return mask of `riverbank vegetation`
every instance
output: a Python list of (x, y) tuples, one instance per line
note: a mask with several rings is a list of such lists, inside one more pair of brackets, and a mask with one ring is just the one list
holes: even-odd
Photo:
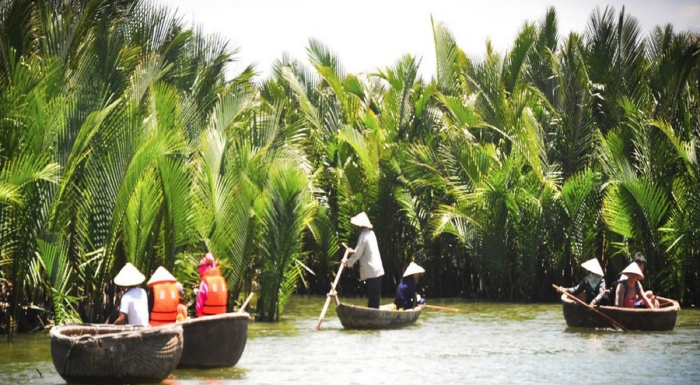
[[(340, 242), (354, 243), (357, 235), (348, 218), (365, 210), (374, 224), (385, 268), (384, 293), (392, 294), (404, 268), (413, 259), (428, 270), (421, 284), (429, 298), (443, 296), (514, 301), (553, 301), (552, 283), (570, 285), (579, 277), (577, 264), (598, 256), (610, 280), (615, 278), (633, 253), (641, 250), (648, 259), (645, 286), (690, 305), (700, 302), (700, 42), (698, 32), (676, 31), (671, 24), (643, 32), (633, 15), (610, 8), (592, 10), (585, 32), (558, 31), (555, 9), (543, 10), (542, 20), (524, 23), (508, 52), (495, 52), (486, 41), (486, 51), (473, 56), (461, 50), (447, 26), (433, 20), (437, 69), (432, 80), (418, 77), (419, 59), (406, 54), (392, 66), (366, 74), (345, 73), (340, 58), (318, 40), (310, 40), (305, 61), (281, 56), (270, 77), (259, 79), (252, 65), (231, 77), (226, 71), (237, 52), (227, 40), (190, 28), (167, 6), (131, 0), (0, 0), (0, 283), (3, 287), (5, 322), (32, 324), (31, 310), (45, 311), (57, 321), (102, 322), (115, 303), (114, 276), (127, 260), (148, 276), (162, 264), (189, 288), (197, 284), (196, 262), (209, 249), (218, 259), (234, 300), (259, 285), (256, 315), (263, 320), (276, 320), (292, 292), (325, 294), (341, 256)], [(352, 272), (343, 278), (341, 294), (363, 293), (361, 284)]]

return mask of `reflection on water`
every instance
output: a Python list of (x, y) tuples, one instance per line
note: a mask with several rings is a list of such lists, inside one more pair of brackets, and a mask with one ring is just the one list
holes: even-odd
[[(297, 297), (287, 307), (280, 323), (250, 323), (248, 344), (236, 368), (208, 370), (178, 370), (164, 383), (172, 385), (229, 384), (329, 383), (386, 384), (516, 383), (559, 384), (585, 378), (588, 384), (628, 382), (682, 384), (700, 382), (700, 310), (686, 309), (680, 311), (675, 331), (655, 333), (566, 328), (560, 304), (528, 305), (445, 300), (431, 304), (460, 308), (460, 313), (424, 310), (417, 324), (398, 330), (374, 331), (351, 331), (343, 329), (333, 310), (329, 310), (320, 332), (313, 330), (325, 297)], [(13, 344), (0, 343), (0, 383), (63, 384), (52, 365), (48, 337), (44, 335), (19, 335)], [(362, 305), (365, 299), (349, 302)]]

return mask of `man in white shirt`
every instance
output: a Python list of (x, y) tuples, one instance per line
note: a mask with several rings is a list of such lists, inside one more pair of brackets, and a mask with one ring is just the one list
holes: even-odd
[(141, 273), (131, 263), (127, 263), (121, 270), (114, 280), (114, 284), (128, 288), (122, 296), (119, 308), (119, 315), (113, 324), (120, 324), (124, 323), (128, 320), (128, 325), (141, 326), (149, 326), (148, 298), (146, 291), (137, 286), (145, 281), (145, 276)]
[(368, 303), (368, 307), (373, 308), (379, 308), (381, 295), (381, 285), (384, 272), (376, 236), (372, 229), (373, 227), (369, 220), (368, 216), (363, 212), (350, 219), (351, 224), (362, 228), (357, 245), (354, 249), (348, 249), (349, 253), (354, 254), (349, 258), (344, 258), (341, 262), (351, 268), (358, 260), (360, 263), (360, 279), (366, 281), (367, 287)]

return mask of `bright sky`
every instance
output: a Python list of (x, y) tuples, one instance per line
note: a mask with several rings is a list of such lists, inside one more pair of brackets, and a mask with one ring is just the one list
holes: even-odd
[(430, 19), (432, 15), (436, 23), (443, 22), (452, 32), (459, 46), (470, 55), (484, 54), (486, 40), (490, 39), (495, 49), (502, 52), (508, 49), (525, 21), (540, 21), (549, 5), (554, 5), (557, 11), (560, 38), (570, 31), (584, 32), (592, 9), (599, 5), (602, 9), (609, 4), (619, 11), (624, 4), (627, 13), (637, 18), (646, 34), (654, 25), (672, 23), (676, 31), (689, 29), (700, 30), (700, 2), (688, 0), (636, 0), (632, 1), (548, 0), (509, 1), (505, 0), (355, 0), (342, 2), (330, 0), (155, 0), (177, 9), (186, 22), (201, 25), (206, 33), (217, 33), (229, 39), (240, 52), (230, 71), (233, 76), (249, 64), (255, 63), (257, 72), (264, 76), (268, 75), (275, 60), (281, 58), (285, 52), (294, 58), (308, 63), (306, 49), (309, 38), (317, 38), (338, 55), (346, 71), (352, 73), (370, 72), (392, 65), (402, 56), (408, 53), (422, 59), (420, 72), (426, 80), (435, 74), (435, 51)]

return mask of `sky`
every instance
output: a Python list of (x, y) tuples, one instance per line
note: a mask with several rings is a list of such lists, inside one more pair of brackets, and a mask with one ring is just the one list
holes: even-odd
[(471, 56), (483, 55), (488, 38), (496, 51), (503, 52), (509, 49), (525, 21), (538, 21), (543, 18), (548, 6), (554, 6), (557, 12), (560, 38), (572, 31), (584, 32), (591, 13), (597, 7), (613, 6), (617, 12), (625, 6), (626, 13), (637, 18), (646, 35), (654, 26), (672, 23), (676, 31), (691, 29), (700, 32), (700, 1), (678, 0), (636, 0), (632, 1), (550, 0), (509, 1), (505, 0), (355, 0), (342, 2), (329, 0), (154, 0), (178, 10), (186, 24), (201, 26), (205, 33), (216, 33), (230, 40), (231, 44), (240, 50), (228, 74), (233, 77), (249, 64), (254, 64), (259, 76), (269, 76), (274, 62), (285, 53), (308, 64), (306, 49), (310, 38), (316, 38), (336, 53), (347, 73), (368, 73), (393, 65), (405, 54), (410, 54), (421, 60), (420, 75), (427, 80), (435, 74), (435, 52), (431, 22), (431, 15), (436, 23), (443, 22), (452, 33), (461, 49)]

